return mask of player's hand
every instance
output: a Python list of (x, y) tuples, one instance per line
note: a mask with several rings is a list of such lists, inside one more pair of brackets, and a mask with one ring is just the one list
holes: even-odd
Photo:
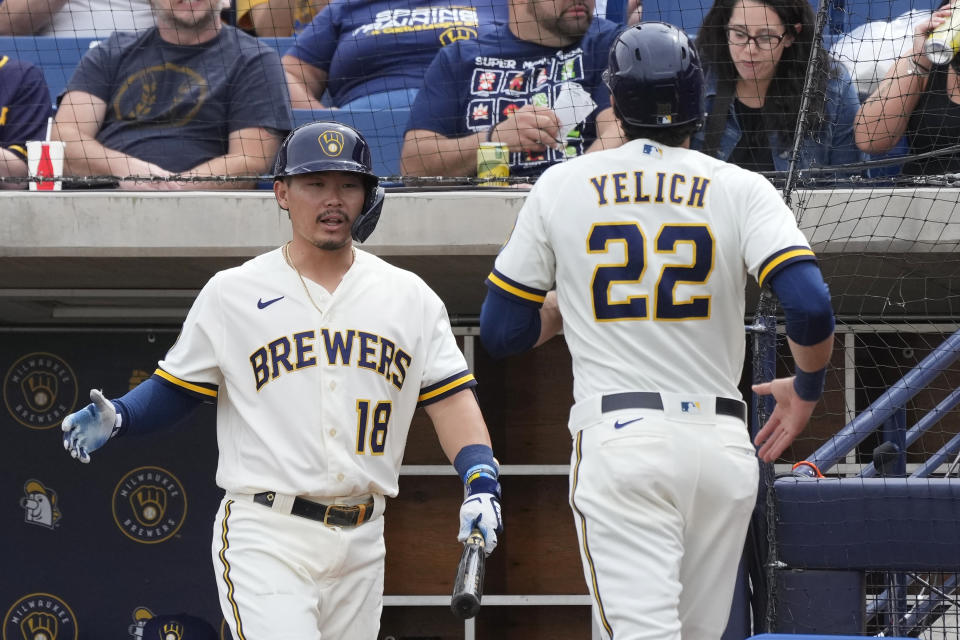
[(470, 492), (460, 507), (460, 528), (457, 541), (464, 542), (475, 528), (479, 529), (484, 538), (484, 551), (487, 556), (497, 547), (498, 537), (503, 531), (499, 484), (494, 480), (486, 479), (476, 480), (470, 484)]
[(496, 125), (491, 136), (491, 141), (500, 142), (507, 144), (511, 152), (530, 151), (542, 151), (547, 147), (555, 148), (562, 143), (558, 140), (560, 124), (555, 112), (547, 107), (540, 107), (528, 104), (521, 107), (515, 111), (505, 120)]
[(776, 460), (806, 427), (818, 401), (807, 401), (800, 398), (794, 388), (794, 377), (774, 379), (773, 381), (752, 386), (754, 393), (763, 396), (772, 394), (776, 402), (776, 407), (766, 423), (755, 436), (754, 443), (761, 448), (756, 453), (761, 460), (770, 463)]
[(62, 422), (64, 448), (69, 451), (72, 457), (86, 463), (90, 462), (90, 453), (102, 447), (113, 434), (115, 427), (118, 427), (118, 415), (112, 403), (103, 396), (102, 392), (93, 388), (90, 392), (90, 398), (93, 402), (82, 410), (68, 415)]

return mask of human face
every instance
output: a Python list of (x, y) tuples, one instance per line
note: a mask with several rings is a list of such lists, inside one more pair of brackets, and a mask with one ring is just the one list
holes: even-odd
[(158, 21), (163, 26), (175, 28), (193, 32), (207, 30), (220, 19), (220, 0), (152, 0), (152, 5)]
[(351, 226), (362, 210), (366, 190), (362, 177), (355, 173), (334, 171), (298, 175), (274, 182), (275, 195), (280, 206), (289, 212), (295, 241), (301, 239), (322, 250), (335, 251), (351, 245)]
[[(784, 37), (771, 50), (763, 49), (753, 38), (745, 44), (728, 44), (731, 58), (741, 79), (767, 84), (773, 77), (777, 66), (786, 48), (792, 46), (794, 39), (792, 35), (786, 34), (787, 30), (779, 17), (771, 7), (757, 0), (740, 0), (734, 7), (726, 29), (737, 32), (738, 36), (750, 36), (754, 38), (767, 36)], [(793, 26), (799, 32), (801, 25), (797, 24)]]
[(580, 40), (588, 30), (593, 18), (595, 0), (529, 0), (529, 7), (537, 24), (538, 28), (561, 39), (564, 43), (571, 43)]

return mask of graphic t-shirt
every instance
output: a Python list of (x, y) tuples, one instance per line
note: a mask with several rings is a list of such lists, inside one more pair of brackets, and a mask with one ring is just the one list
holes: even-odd
[(602, 19), (595, 19), (580, 42), (558, 49), (515, 38), (506, 23), (481, 30), (479, 39), (459, 42), (442, 50), (427, 70), (423, 85), (412, 108), (407, 130), (420, 129), (433, 131), (448, 137), (458, 137), (489, 129), (528, 103), (552, 108), (563, 84), (570, 82), (578, 84), (592, 97), (597, 106), (567, 138), (563, 149), (552, 148), (538, 152), (510, 153), (510, 176), (536, 176), (549, 166), (566, 158), (583, 154), (596, 137), (596, 115), (610, 106), (609, 92), (602, 80), (602, 72), (606, 68), (609, 49), (620, 30), (619, 25)]
[(67, 91), (77, 90), (89, 93), (105, 101), (108, 109), (96, 139), (103, 145), (175, 172), (185, 171), (227, 152), (229, 133), (246, 128), (261, 127), (284, 133), (291, 128), (292, 118), (285, 78), (278, 54), (267, 45), (232, 27), (224, 26), (216, 38), (200, 45), (175, 45), (162, 40), (155, 28), (143, 34), (118, 32), (85, 55), (68, 84)]
[(462, 2), (447, 0), (377, 0), (370, 2), (357, 2), (353, 0), (334, 0), (297, 36), (294, 46), (285, 53), (328, 73), (328, 89), (334, 105), (338, 107), (357, 99), (372, 94), (403, 89), (418, 89), (422, 83), (424, 71), (440, 49), (453, 43), (476, 39), (480, 26), (506, 20), (508, 15), (506, 0), (469, 0)]
[(0, 55), (0, 148), (8, 149), (26, 160), (26, 140), (44, 140), (48, 118), (52, 112), (50, 95), (41, 70), (27, 62), (10, 59), (7, 55)]

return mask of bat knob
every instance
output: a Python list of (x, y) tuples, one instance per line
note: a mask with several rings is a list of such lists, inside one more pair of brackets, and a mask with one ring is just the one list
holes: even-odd
[(465, 619), (473, 618), (478, 614), (481, 606), (480, 600), (471, 594), (462, 594), (453, 598), (451, 602), (451, 607), (454, 613), (458, 618)]

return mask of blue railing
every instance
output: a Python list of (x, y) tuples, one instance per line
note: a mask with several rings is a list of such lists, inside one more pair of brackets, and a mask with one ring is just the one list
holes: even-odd
[[(911, 428), (907, 431), (905, 421), (905, 403), (926, 387), (960, 357), (960, 330), (955, 332), (829, 441), (807, 459), (823, 472), (834, 466), (867, 437), (883, 426), (886, 443), (892, 445), (888, 450), (897, 457), (887, 471), (900, 476), (905, 476), (906, 450), (960, 402), (960, 389), (951, 392)], [(867, 617), (883, 616), (888, 621), (886, 631), (895, 635), (908, 634), (915, 629), (927, 626), (953, 604), (952, 595), (957, 589), (957, 575), (949, 576), (939, 588), (930, 587), (930, 594), (907, 612), (906, 588), (916, 582), (916, 575), (899, 573), (890, 574), (892, 585), (867, 606)], [(960, 451), (960, 433), (931, 456), (911, 474), (911, 478), (927, 478), (941, 465)], [(867, 479), (877, 474), (876, 465), (866, 465), (859, 475)], [(811, 475), (814, 469), (804, 465), (796, 468), (795, 474)], [(906, 612), (900, 616), (894, 612)]]
[[(833, 467), (864, 440), (886, 422), (912, 398), (927, 386), (948, 367), (960, 357), (960, 329), (951, 335), (916, 366), (807, 459), (823, 473)], [(947, 410), (960, 402), (960, 397), (954, 392), (907, 433), (906, 446), (910, 444), (946, 414)], [(956, 438), (934, 455), (943, 460), (949, 455), (948, 449), (956, 452), (959, 443), (955, 443)], [(804, 475), (813, 475), (813, 469), (802, 465), (797, 468), (796, 473)], [(930, 467), (928, 462), (926, 475), (937, 466)], [(913, 477), (925, 477), (915, 472)]]

